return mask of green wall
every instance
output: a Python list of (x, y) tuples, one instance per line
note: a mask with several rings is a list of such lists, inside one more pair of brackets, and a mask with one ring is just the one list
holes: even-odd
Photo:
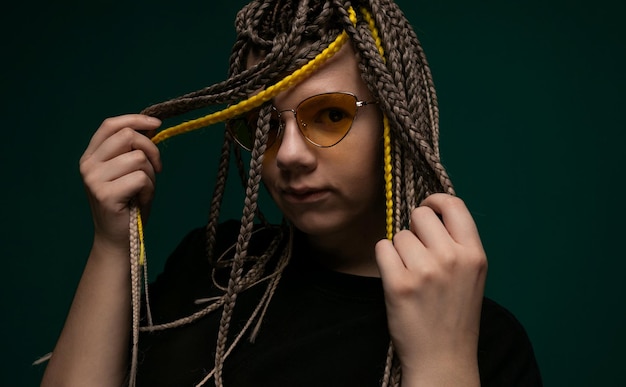
[[(625, 137), (624, 111), (626, 29), (621, 19), (626, 7), (617, 1), (484, 1), (479, 4), (459, 0), (400, 1), (417, 30), (431, 63), (439, 94), (442, 134), (442, 156), (460, 196), (465, 199), (478, 222), (490, 260), (487, 294), (511, 309), (529, 330), (547, 386), (626, 386), (624, 347), (626, 343), (624, 301), (626, 289), (623, 243), (625, 209), (622, 188)], [(234, 13), (243, 2), (177, 2), (155, 1), (109, 2), (95, 1), (56, 6), (42, 1), (5, 5), (2, 14), (2, 140), (0, 144), (1, 199), (2, 203), (0, 257), (3, 261), (0, 330), (3, 353), (0, 371), (0, 386), (37, 386), (44, 367), (31, 367), (30, 362), (52, 349), (61, 328), (90, 245), (91, 219), (78, 172), (78, 159), (100, 121), (108, 116), (137, 111), (148, 105), (213, 83), (225, 77)], [(152, 274), (158, 272), (165, 256), (188, 229), (205, 222), (219, 140), (219, 130), (209, 130), (170, 140), (161, 146), (165, 166), (147, 234)], [(232, 199), (227, 216), (239, 217), (238, 199)]]

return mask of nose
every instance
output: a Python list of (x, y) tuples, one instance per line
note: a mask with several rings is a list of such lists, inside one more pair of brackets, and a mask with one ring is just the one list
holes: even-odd
[(284, 171), (300, 172), (314, 169), (317, 161), (315, 151), (311, 145), (302, 134), (297, 124), (297, 119), (293, 110), (281, 111), (282, 129), (281, 138), (277, 139), (278, 145), (278, 149), (276, 155), (276, 160), (278, 168)]

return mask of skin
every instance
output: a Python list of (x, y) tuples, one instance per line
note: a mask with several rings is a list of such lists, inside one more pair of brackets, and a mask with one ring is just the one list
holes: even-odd
[[(476, 356), (481, 305), (486, 271), (486, 258), (472, 217), (461, 199), (442, 194), (431, 195), (412, 213), (410, 229), (397, 233), (392, 241), (384, 239), (384, 207), (381, 166), (381, 114), (375, 105), (360, 108), (350, 133), (335, 147), (318, 149), (302, 137), (291, 114), (284, 114), (286, 127), (282, 138), (265, 153), (263, 163), (263, 180), (275, 201), (297, 228), (305, 234), (310, 245), (325, 257), (321, 263), (337, 271), (382, 278), (386, 302), (389, 328), (403, 371), (402, 386), (479, 386)], [(94, 240), (85, 268), (64, 327), (42, 381), (42, 386), (122, 386), (127, 369), (130, 324), (129, 237), (129, 200), (137, 198), (143, 214), (147, 214), (154, 194), (155, 176), (161, 169), (159, 150), (142, 132), (152, 132), (160, 126), (159, 120), (140, 115), (126, 115), (106, 119), (95, 133), (80, 161), (80, 169), (90, 203), (94, 224)], [(359, 75), (355, 54), (348, 45), (309, 79), (275, 98), (274, 103), (279, 110), (294, 108), (305, 97), (327, 91), (350, 91), (365, 100), (371, 100), (371, 95)]]

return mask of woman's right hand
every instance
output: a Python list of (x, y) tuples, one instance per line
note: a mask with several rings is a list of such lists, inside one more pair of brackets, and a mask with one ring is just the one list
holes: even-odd
[(148, 213), (155, 191), (155, 174), (162, 169), (159, 150), (145, 134), (152, 135), (162, 122), (155, 118), (138, 114), (130, 114), (105, 119), (95, 133), (80, 160), (80, 172), (87, 191), (94, 223), (95, 240), (114, 248), (128, 248), (130, 205), (131, 199), (136, 198), (144, 219)]

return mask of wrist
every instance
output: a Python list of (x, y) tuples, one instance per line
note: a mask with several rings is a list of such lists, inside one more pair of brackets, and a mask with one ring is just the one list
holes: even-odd
[[(94, 235), (90, 257), (98, 259), (116, 259), (113, 257), (121, 257), (128, 258), (130, 253), (130, 243), (128, 238), (111, 238), (96, 232)], [(124, 262), (128, 262), (128, 259), (124, 259)]]
[(460, 356), (457, 354), (444, 355), (428, 356), (421, 361), (407, 364), (402, 362), (402, 387), (425, 386), (461, 386), (465, 387), (480, 386), (480, 382), (477, 356)]

